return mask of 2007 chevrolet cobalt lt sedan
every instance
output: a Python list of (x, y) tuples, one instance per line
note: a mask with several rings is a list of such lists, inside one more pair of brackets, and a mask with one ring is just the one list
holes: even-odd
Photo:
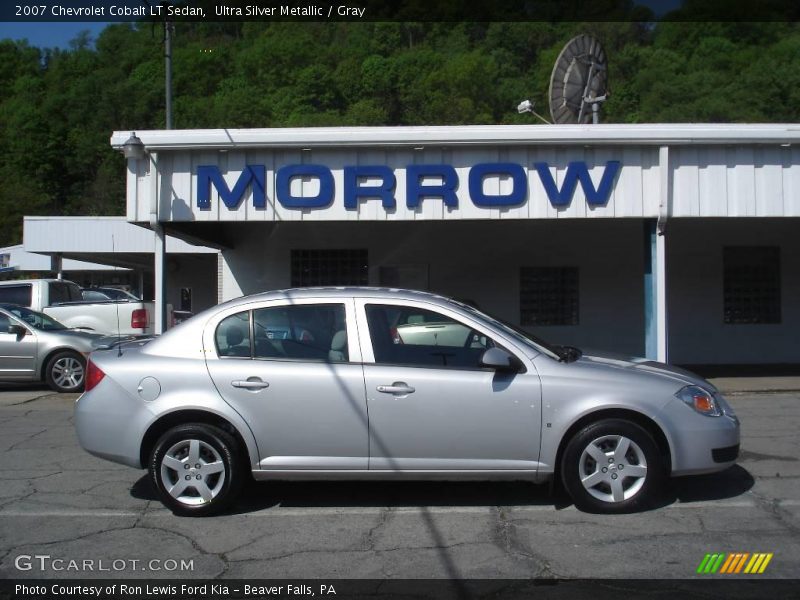
[(91, 454), (136, 468), (147, 468), (164, 503), (179, 515), (207, 515), (221, 510), (235, 498), (246, 476), (258, 479), (524, 479), (538, 482), (559, 477), (578, 508), (591, 511), (624, 512), (641, 509), (655, 499), (669, 476), (716, 472), (734, 464), (739, 449), (739, 423), (730, 406), (710, 383), (688, 372), (646, 360), (585, 356), (576, 348), (551, 345), (463, 303), (423, 292), (362, 288), (319, 288), (276, 291), (243, 297), (205, 311), (154, 340), (93, 353), (87, 366), (86, 391), (77, 402), (75, 423), (81, 445)]

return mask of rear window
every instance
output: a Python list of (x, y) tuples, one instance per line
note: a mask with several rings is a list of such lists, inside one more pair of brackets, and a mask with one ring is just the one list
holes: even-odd
[(53, 305), (61, 303), (84, 300), (80, 289), (76, 284), (69, 282), (50, 282), (49, 287), (49, 304)]
[(32, 294), (32, 288), (31, 284), (21, 284), (19, 285), (14, 285), (0, 286), (0, 302), (4, 303), (13, 304), (29, 307), (31, 306)]

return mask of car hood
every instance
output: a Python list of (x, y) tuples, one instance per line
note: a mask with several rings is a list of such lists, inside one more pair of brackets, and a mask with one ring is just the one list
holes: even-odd
[(63, 329), (61, 330), (38, 330), (37, 333), (58, 337), (66, 341), (75, 341), (80, 340), (92, 343), (93, 344), (98, 340), (105, 338), (105, 335), (77, 329)]
[(712, 391), (716, 391), (714, 386), (701, 377), (685, 369), (641, 357), (634, 357), (604, 352), (588, 351), (577, 361), (586, 364), (601, 365), (611, 369), (632, 370), (637, 372), (671, 380), (688, 385), (692, 384), (701, 386)]

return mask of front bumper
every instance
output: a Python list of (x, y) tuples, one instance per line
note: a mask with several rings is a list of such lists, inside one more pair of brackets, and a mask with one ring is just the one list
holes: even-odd
[(671, 416), (672, 448), (672, 476), (701, 474), (717, 472), (728, 468), (734, 464), (738, 456), (740, 440), (740, 425), (737, 417), (726, 414), (719, 417), (708, 417), (697, 413), (676, 398), (665, 407), (665, 414)]

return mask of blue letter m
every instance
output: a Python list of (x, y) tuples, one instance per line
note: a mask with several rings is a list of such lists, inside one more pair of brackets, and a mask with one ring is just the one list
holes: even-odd
[(212, 184), (217, 190), (222, 201), (226, 207), (233, 210), (239, 206), (247, 188), (252, 182), (253, 204), (255, 208), (266, 208), (265, 181), (265, 165), (247, 165), (242, 171), (232, 190), (228, 187), (217, 166), (197, 166), (197, 205), (199, 209), (206, 210), (210, 209), (211, 189)]
[(595, 189), (585, 162), (575, 161), (568, 164), (561, 190), (559, 190), (551, 174), (547, 163), (535, 163), (536, 169), (552, 206), (556, 207), (569, 206), (579, 180), (585, 194), (588, 206), (602, 206), (608, 203), (612, 189), (613, 184), (620, 167), (620, 161), (607, 161), (599, 186)]

